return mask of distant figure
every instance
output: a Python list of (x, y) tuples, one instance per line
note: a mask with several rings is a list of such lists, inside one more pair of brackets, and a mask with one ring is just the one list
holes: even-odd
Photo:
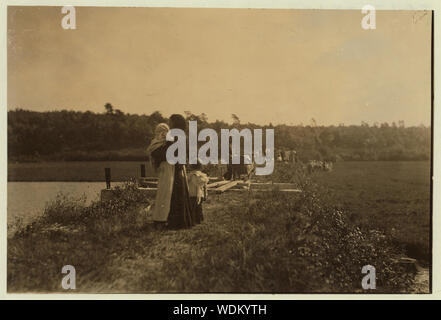
[[(168, 228), (173, 229), (178, 229), (191, 227), (193, 225), (189, 195), (187, 176), (185, 165), (177, 163), (178, 164), (173, 165), (174, 169), (173, 179), (168, 179), (166, 184), (162, 185), (158, 185), (158, 193), (160, 193), (160, 187), (165, 188), (165, 192), (167, 192), (167, 200), (171, 187), (170, 209), (166, 220)], [(152, 151), (151, 154), (155, 164), (158, 168), (164, 162), (168, 163), (166, 157), (167, 148), (174, 142), (170, 141), (166, 141), (166, 143)], [(174, 114), (170, 116), (170, 129), (180, 129), (186, 132), (186, 121), (182, 115)], [(165, 217), (161, 216), (162, 219)]]
[(289, 162), (290, 160), (291, 155), (291, 151), (289, 150), (285, 150), (283, 153), (283, 161), (285, 162)]
[(232, 180), (233, 178), (233, 173), (232, 166), (231, 164), (227, 164), (227, 170), (223, 175), (223, 179), (226, 180)]
[[(226, 180), (236, 180), (240, 179), (245, 175), (248, 181), (255, 172), (255, 165), (252, 161), (249, 155), (241, 155), (240, 158), (240, 162), (239, 164), (235, 164), (229, 163), (227, 166), (227, 172), (222, 176)], [(250, 164), (245, 164), (245, 159), (247, 159)]]
[(281, 151), (278, 151), (277, 160), (277, 161), (281, 162), (282, 160), (283, 162), (282, 153)]
[(197, 224), (201, 223), (203, 220), (203, 214), (202, 201), (205, 201), (207, 198), (207, 190), (206, 186), (209, 181), (208, 175), (201, 171), (201, 164), (199, 163), (192, 166), (192, 171), (189, 172), (188, 177), (189, 192), (191, 209), (193, 221)]
[[(241, 163), (239, 164), (234, 164), (232, 165), (233, 169), (233, 178), (234, 180), (239, 179), (241, 179), (244, 175), (248, 181), (255, 172), (255, 165), (249, 155), (242, 155), (241, 158)], [(250, 163), (246, 163), (245, 160), (248, 162)]]
[(324, 164), (324, 170), (327, 171), (332, 171), (333, 169), (333, 162), (331, 161), (326, 161)]
[(293, 163), (296, 163), (297, 162), (296, 157), (297, 159), (297, 155), (295, 150), (292, 150), (291, 153), (291, 157), (290, 161)]
[(311, 173), (317, 171), (332, 171), (333, 167), (333, 165), (332, 161), (324, 161), (314, 160), (310, 160), (307, 165), (309, 173)]
[(324, 163), (322, 161), (316, 160), (310, 160), (308, 163), (308, 169), (309, 173), (310, 173), (314, 172), (318, 170), (322, 170), (324, 166)]
[(224, 180), (233, 180), (233, 174), (232, 157), (232, 143), (230, 139), (229, 144), (229, 160), (227, 166), (227, 170), (225, 174), (223, 176)]
[(173, 186), (173, 182), (175, 170), (175, 166), (170, 164), (166, 161), (157, 162), (152, 156), (152, 153), (156, 152), (158, 149), (163, 148), (166, 144), (166, 136), (169, 130), (169, 126), (163, 122), (157, 125), (155, 132), (155, 136), (147, 149), (148, 155), (152, 163), (152, 166), (158, 174), (158, 183), (156, 196), (152, 214), (154, 222), (156, 226), (164, 225), (167, 221), (169, 213)]

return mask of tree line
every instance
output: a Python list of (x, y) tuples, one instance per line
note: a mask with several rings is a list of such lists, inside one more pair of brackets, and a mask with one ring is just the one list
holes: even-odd
[[(107, 103), (103, 113), (72, 111), (64, 110), (60, 111), (40, 112), (18, 109), (8, 111), (8, 161), (87, 160), (145, 160), (145, 149), (153, 137), (156, 125), (169, 120), (157, 111), (147, 115), (127, 114)], [(376, 123), (372, 125), (363, 122), (359, 125), (338, 125), (327, 126), (317, 125), (313, 119), (309, 125), (260, 125), (242, 122), (237, 115), (232, 115), (232, 123), (218, 120), (210, 122), (206, 114), (196, 115), (190, 112), (185, 112), (186, 120), (198, 120), (198, 130), (205, 128), (212, 128), (220, 134), (221, 129), (235, 128), (239, 129), (274, 128), (276, 150), (295, 150), (300, 161), (325, 160), (329, 161), (350, 160), (429, 160), (431, 148), (431, 128), (423, 125), (406, 127), (403, 121), (396, 123)]]

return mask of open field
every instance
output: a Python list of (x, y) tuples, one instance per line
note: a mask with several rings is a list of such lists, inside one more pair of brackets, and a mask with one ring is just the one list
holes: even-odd
[(317, 175), (315, 180), (330, 188), (335, 196), (335, 204), (349, 212), (349, 218), (356, 224), (368, 229), (373, 227), (385, 231), (393, 239), (404, 246), (408, 255), (428, 264), (431, 258), (430, 245), (430, 162), (350, 162), (338, 163), (332, 172), (321, 173)]

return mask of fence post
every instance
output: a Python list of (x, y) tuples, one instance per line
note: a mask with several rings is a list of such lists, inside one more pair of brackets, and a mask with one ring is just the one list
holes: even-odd
[(140, 165), (141, 169), (141, 177), (144, 178), (146, 177), (145, 168), (145, 164), (142, 164)]
[(109, 168), (105, 168), (105, 175), (106, 185), (106, 189), (111, 189), (111, 169)]

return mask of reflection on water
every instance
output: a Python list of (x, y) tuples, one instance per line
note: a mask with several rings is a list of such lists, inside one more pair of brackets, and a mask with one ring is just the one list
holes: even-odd
[(84, 195), (87, 204), (95, 200), (99, 199), (100, 190), (105, 188), (105, 182), (8, 182), (7, 187), (7, 202), (8, 224), (13, 222), (18, 218), (22, 218), (24, 223), (28, 223), (38, 216), (42, 214), (47, 203), (55, 199), (57, 194), (61, 193), (69, 197), (78, 198)]

